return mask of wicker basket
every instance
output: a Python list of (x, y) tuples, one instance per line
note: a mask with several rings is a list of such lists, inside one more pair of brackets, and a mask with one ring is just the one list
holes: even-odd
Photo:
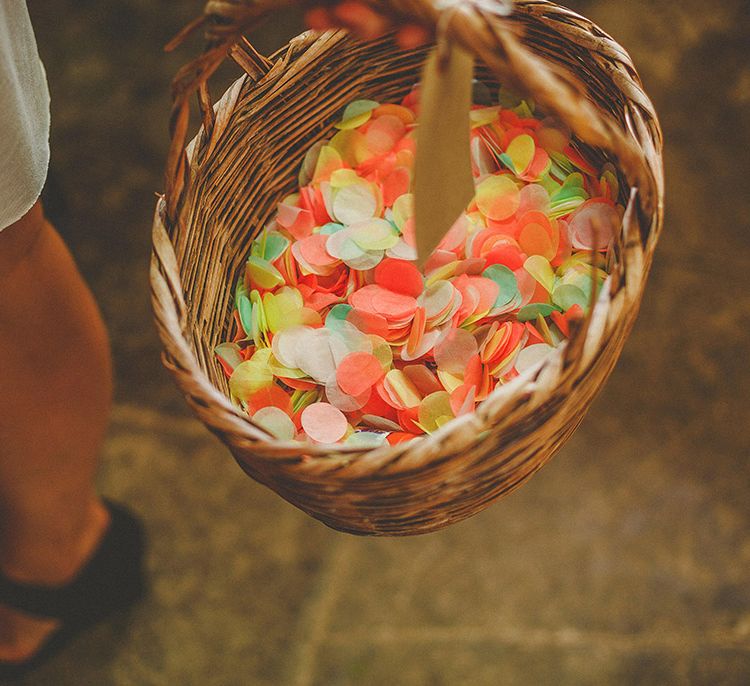
[[(167, 164), (165, 195), (158, 200), (154, 221), (151, 279), (155, 319), (165, 348), (163, 359), (194, 412), (228, 447), (245, 472), (315, 518), (336, 529), (365, 535), (408, 535), (433, 531), (479, 512), (497, 498), (517, 488), (546, 463), (575, 430), (614, 366), (635, 319), (662, 224), (663, 188), (660, 126), (627, 53), (589, 20), (545, 0), (518, 0), (511, 16), (503, 16), (494, 0), (463, 0), (439, 11), (431, 0), (387, 0), (378, 5), (398, 20), (416, 21), (436, 28), (442, 39), (455, 41), (476, 55), (482, 80), (511, 85), (531, 94), (539, 105), (563, 119), (590, 154), (613, 160), (622, 174), (626, 210), (612, 273), (591, 314), (530, 380), (519, 378), (495, 391), (473, 414), (457, 419), (428, 437), (368, 451), (344, 446), (327, 447), (275, 441), (229, 401), (227, 383), (211, 350), (226, 337), (232, 310), (231, 294), (254, 237), (272, 215), (279, 200), (293, 190), (302, 156), (311, 143), (328, 136), (344, 105), (358, 97), (386, 101), (402, 97), (418, 79), (426, 50), (399, 51), (390, 35), (371, 42), (359, 42), (342, 32), (304, 33), (268, 59), (258, 54), (242, 36), (272, 5), (248, 0), (209, 1), (205, 15), (177, 37), (204, 25), (210, 38), (203, 54), (180, 72), (174, 82), (171, 150)], [(247, 72), (213, 105), (205, 82), (227, 56)], [(195, 139), (185, 147), (191, 100), (197, 91), (203, 123)]]

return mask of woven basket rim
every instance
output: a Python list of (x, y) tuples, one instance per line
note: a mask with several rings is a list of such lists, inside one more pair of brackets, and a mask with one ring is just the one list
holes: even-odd
[[(498, 400), (492, 395), (472, 414), (453, 422), (431, 436), (373, 449), (296, 443), (287, 448), (254, 425), (221, 390), (226, 388), (210, 349), (225, 332), (231, 285), (253, 233), (243, 234), (244, 227), (263, 226), (284, 190), (292, 186), (292, 166), (315, 136), (322, 135), (335, 108), (349, 103), (351, 93), (398, 94), (424, 53), (385, 54), (374, 44), (357, 43), (339, 33), (301, 34), (269, 59), (261, 55), (241, 36), (263, 14), (285, 0), (208, 0), (205, 15), (180, 34), (204, 25), (209, 40), (203, 53), (180, 71), (175, 79), (164, 196), (158, 201), (153, 226), (151, 277), (154, 316), (164, 347), (163, 360), (198, 418), (225, 443), (244, 472), (310, 515), (337, 530), (355, 534), (396, 536), (431, 532), (475, 514), (522, 485), (551, 458), (576, 430), (615, 364), (636, 317), (663, 222), (663, 170), (661, 129), (652, 105), (625, 50), (587, 18), (546, 0), (518, 0), (513, 17), (497, 16), (491, 0), (458, 0), (459, 8), (438, 9), (438, 0), (372, 0), (398, 18), (416, 18), (472, 52), (506, 85), (520, 86), (545, 110), (563, 120), (586, 146), (613, 152), (630, 192), (615, 252), (618, 259), (591, 315), (575, 326), (568, 341), (536, 371)], [(231, 58), (248, 74), (214, 106), (206, 82), (225, 58)], [(300, 123), (299, 135), (286, 136), (282, 112), (300, 118), (300, 104), (309, 92), (326, 94)], [(197, 94), (203, 131), (186, 155), (190, 108), (188, 99)], [(354, 57), (369, 68), (350, 73)], [(257, 121), (265, 121), (266, 137), (258, 135)], [(245, 129), (231, 126), (235, 116)]]
[[(474, 413), (455, 419), (431, 435), (419, 436), (407, 442), (393, 446), (387, 445), (366, 449), (337, 444), (331, 445), (319, 445), (309, 441), (280, 441), (264, 432), (244, 413), (213, 385), (200, 365), (196, 364), (192, 372), (192, 383), (198, 382), (205, 400), (221, 405), (224, 410), (232, 414), (247, 432), (246, 437), (254, 443), (259, 458), (273, 460), (278, 458), (282, 459), (291, 452), (295, 454), (302, 452), (312, 460), (323, 459), (330, 466), (332, 457), (346, 463), (369, 456), (373, 462), (387, 461), (420, 443), (424, 452), (437, 453), (446, 440), (463, 424), (471, 424), (467, 433), (483, 432), (489, 426), (498, 423), (497, 408), (505, 406), (521, 396), (530, 396), (539, 393), (538, 378), (552, 376), (555, 381), (547, 380), (543, 387), (543, 397), (562, 383), (561, 359), (570, 342), (566, 340), (532, 373), (527, 373), (510, 383), (495, 389), (490, 397), (480, 403)], [(331, 31), (320, 35), (308, 31), (294, 38), (270, 58), (276, 66), (291, 59), (291, 54), (300, 54), (318, 43), (327, 43), (335, 36)], [(272, 86), (283, 74), (283, 70), (271, 69), (252, 85), (258, 89)], [(187, 147), (192, 164), (203, 131), (201, 129)], [(166, 233), (162, 198), (155, 219)], [(596, 316), (608, 316), (607, 304), (600, 299), (595, 309)], [(588, 328), (585, 345), (598, 347), (598, 342), (591, 338), (592, 329)], [(598, 329), (600, 338), (606, 328), (606, 323)], [(243, 75), (237, 81), (245, 81), (248, 75)], [(223, 100), (219, 100), (216, 108), (221, 108)], [(335, 32), (340, 40), (343, 34)]]
[[(235, 439), (247, 441), (259, 460), (283, 461), (303, 453), (310, 462), (323, 461), (328, 468), (368, 459), (375, 470), (380, 463), (388, 462), (408, 451), (418, 450), (421, 454), (437, 456), (462, 425), (471, 425), (468, 433), (476, 434), (498, 423), (498, 410), (521, 398), (528, 402), (535, 396), (540, 403), (558, 388), (569, 371), (563, 371), (562, 359), (571, 342), (566, 340), (533, 374), (499, 388), (471, 414), (453, 421), (433, 434), (393, 446), (387, 445), (371, 449), (355, 448), (340, 444), (320, 446), (309, 441), (282, 442), (267, 434), (213, 385), (190, 349), (189, 342), (181, 332), (179, 342), (173, 334), (169, 342), (176, 343), (184, 373), (176, 378), (182, 390), (193, 395), (207, 407), (214, 406), (233, 418)], [(345, 40), (340, 32), (327, 32), (319, 35), (309, 31), (294, 38), (269, 58), (270, 68), (252, 84), (255, 89), (269, 88), (280, 79), (288, 65), (313, 47)], [(158, 202), (154, 222), (154, 240), (156, 256), (152, 270), (155, 298), (163, 304), (168, 297), (174, 301), (175, 293), (158, 285), (160, 281), (166, 283), (159, 264), (164, 262), (165, 252), (173, 249), (167, 230), (168, 219), (165, 202), (164, 197)], [(587, 327), (585, 339), (577, 344), (581, 351), (589, 350), (588, 360), (581, 358), (578, 367), (592, 365), (608, 326), (610, 311), (607, 304), (600, 301), (592, 314), (599, 317), (598, 326)], [(652, 226), (660, 227), (663, 204), (660, 196), (652, 215)], [(631, 242), (637, 230), (632, 195), (629, 207)], [(199, 140), (204, 133), (200, 131), (187, 147), (192, 155), (196, 154)], [(553, 4), (545, 2), (527, 2), (533, 10)], [(207, 412), (199, 415), (214, 430)], [(650, 254), (655, 244), (655, 239), (646, 251)], [(250, 76), (244, 75), (238, 80), (244, 82)], [(174, 285), (179, 289), (179, 275)], [(640, 273), (641, 281), (645, 280), (645, 273)], [(163, 339), (166, 331), (160, 326)], [(325, 59), (325, 51), (318, 58)], [(221, 109), (221, 99), (216, 106)]]

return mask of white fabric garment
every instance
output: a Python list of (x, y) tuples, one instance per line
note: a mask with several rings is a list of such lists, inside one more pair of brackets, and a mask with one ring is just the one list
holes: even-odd
[(45, 73), (39, 55), (25, 0), (0, 0), (0, 230), (20, 219), (33, 205), (38, 198), (45, 183), (49, 161), (49, 128), (50, 124), (49, 97)]

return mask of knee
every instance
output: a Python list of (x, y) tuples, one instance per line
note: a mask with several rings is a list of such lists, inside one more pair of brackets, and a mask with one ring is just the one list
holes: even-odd
[(44, 230), (45, 222), (41, 201), (37, 201), (33, 207), (18, 221), (0, 231), (0, 282), (12, 273), (19, 264), (32, 255)]

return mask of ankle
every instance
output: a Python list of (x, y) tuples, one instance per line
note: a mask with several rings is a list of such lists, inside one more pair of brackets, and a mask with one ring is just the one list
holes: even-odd
[(0, 571), (8, 577), (18, 582), (41, 585), (63, 585), (72, 580), (95, 551), (108, 527), (110, 520), (109, 512), (99, 498), (94, 498), (81, 516), (66, 522), (65, 518), (50, 523), (44, 530), (38, 527), (36, 535), (27, 534), (7, 543), (0, 552)]

